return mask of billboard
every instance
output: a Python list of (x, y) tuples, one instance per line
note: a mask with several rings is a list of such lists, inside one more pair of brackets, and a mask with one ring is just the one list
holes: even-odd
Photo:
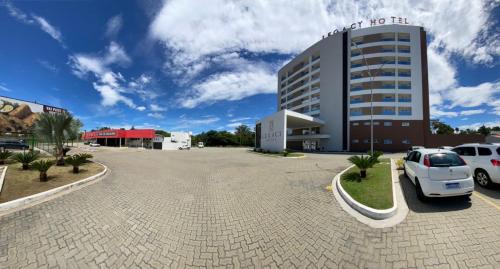
[(15, 132), (23, 133), (28, 132), (37, 119), (39, 114), (45, 112), (60, 113), (66, 110), (57, 107), (49, 106), (37, 103), (20, 100), (7, 97), (0, 96), (0, 132), (4, 133)]

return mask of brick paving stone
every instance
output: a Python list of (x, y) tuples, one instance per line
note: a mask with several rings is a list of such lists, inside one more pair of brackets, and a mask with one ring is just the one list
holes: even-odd
[(348, 166), (347, 155), (335, 154), (309, 154), (303, 159), (285, 159), (257, 155), (242, 149), (221, 149), (207, 148), (188, 151), (143, 151), (131, 149), (114, 150), (102, 149), (95, 153), (96, 159), (108, 165), (111, 171), (102, 181), (61, 197), (0, 218), (0, 268), (260, 268), (468, 268), (500, 268), (500, 211), (473, 196), (470, 201), (463, 199), (445, 199), (425, 204), (420, 203), (416, 198), (414, 188), (407, 179), (400, 178), (410, 210), (407, 219), (395, 227), (384, 229), (373, 229), (357, 221), (341, 209), (332, 194), (325, 190), (334, 175)]

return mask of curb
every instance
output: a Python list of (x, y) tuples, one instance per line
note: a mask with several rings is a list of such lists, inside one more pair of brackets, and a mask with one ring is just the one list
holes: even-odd
[(404, 220), (409, 210), (403, 195), (399, 180), (399, 174), (397, 170), (393, 159), (391, 159), (391, 173), (393, 196), (393, 202), (394, 204), (392, 208), (383, 210), (374, 209), (361, 204), (353, 199), (342, 187), (340, 183), (340, 176), (355, 165), (351, 166), (336, 175), (332, 181), (332, 186), (337, 186), (332, 191), (336, 199), (344, 210), (359, 221), (373, 228), (383, 228), (392, 227), (398, 224)]
[(49, 190), (3, 203), (0, 204), (0, 216), (6, 215), (23, 209), (28, 208), (33, 206), (53, 199), (71, 192), (75, 191), (91, 184), (95, 183), (101, 179), (107, 174), (109, 170), (107, 166), (99, 162), (94, 162), (101, 165), (105, 168), (103, 171), (97, 174), (81, 180), (65, 185)]
[(1, 193), (3, 186), (4, 182), (4, 178), (5, 178), (8, 167), (9, 166), (6, 166), (2, 167), (4, 168), (2, 174), (0, 176), (0, 193)]

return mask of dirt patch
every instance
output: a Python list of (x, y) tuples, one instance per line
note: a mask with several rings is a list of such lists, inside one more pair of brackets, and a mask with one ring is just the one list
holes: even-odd
[(68, 184), (72, 183), (99, 173), (103, 171), (104, 167), (98, 163), (89, 162), (80, 167), (80, 173), (76, 174), (72, 174), (72, 166), (52, 166), (47, 172), (49, 180), (46, 182), (39, 182), (39, 172), (35, 170), (22, 170), (20, 163), (9, 164), (0, 198), (0, 203), (6, 202), (45, 191)]

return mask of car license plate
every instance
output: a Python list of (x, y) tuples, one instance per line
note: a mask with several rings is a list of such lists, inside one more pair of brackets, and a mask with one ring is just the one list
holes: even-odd
[(456, 189), (460, 188), (460, 184), (458, 183), (447, 183), (445, 185), (447, 190), (448, 189)]

